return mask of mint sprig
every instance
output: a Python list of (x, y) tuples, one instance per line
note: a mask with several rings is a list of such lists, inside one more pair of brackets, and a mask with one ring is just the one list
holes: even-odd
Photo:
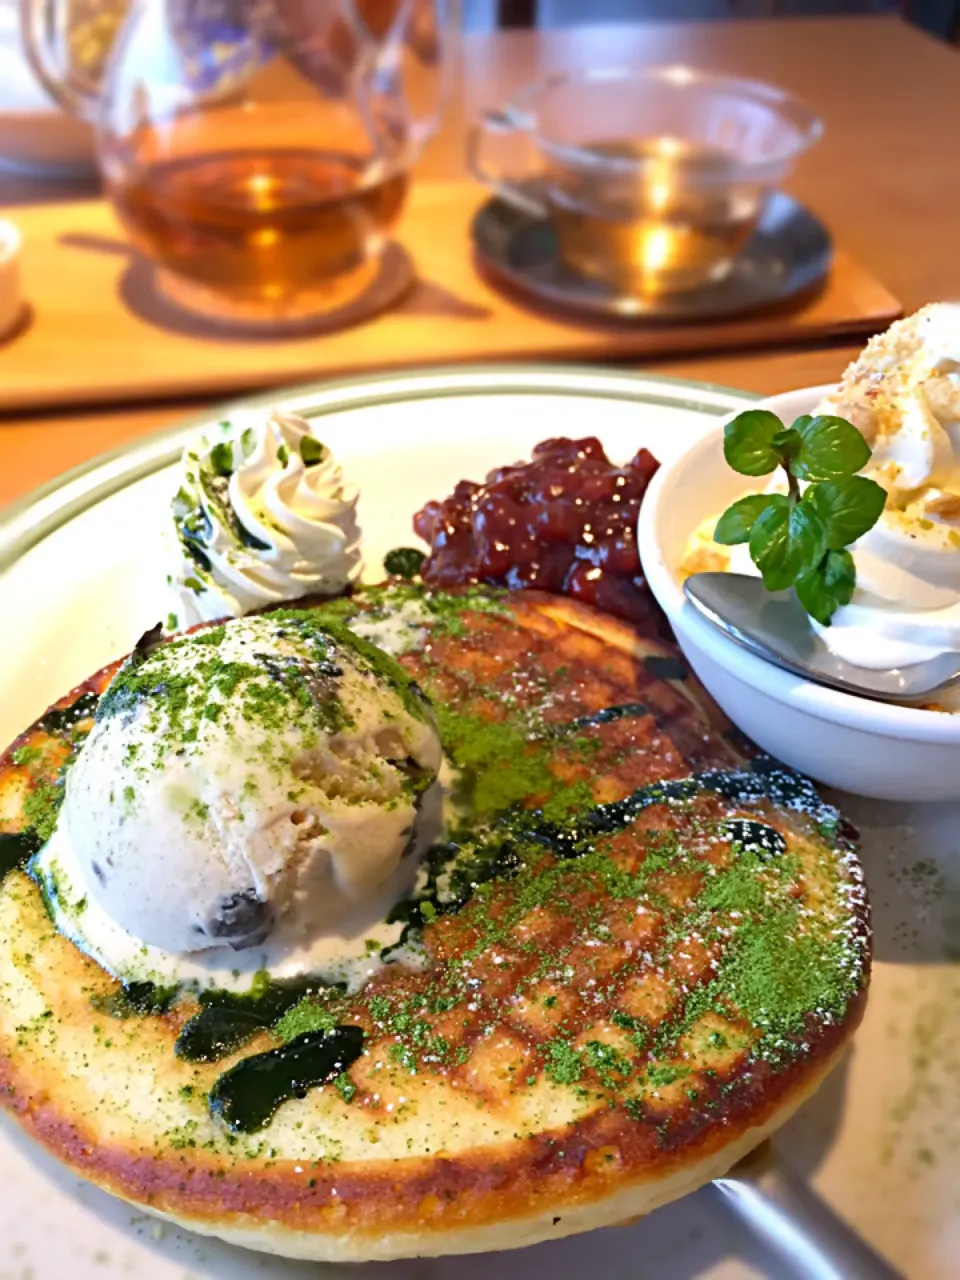
[[(724, 435), (724, 457), (736, 472), (753, 477), (769, 475), (781, 466), (787, 476), (787, 494), (751, 494), (732, 504), (720, 517), (714, 533), (715, 541), (724, 545), (746, 543), (768, 591), (793, 587), (803, 608), (820, 623), (828, 626), (837, 608), (850, 602), (855, 584), (855, 566), (847, 548), (876, 524), (888, 495), (879, 484), (858, 474), (872, 454), (861, 432), (842, 417), (802, 415), (788, 428), (769, 410), (748, 410), (728, 422)], [(800, 480), (807, 485), (801, 493)]]

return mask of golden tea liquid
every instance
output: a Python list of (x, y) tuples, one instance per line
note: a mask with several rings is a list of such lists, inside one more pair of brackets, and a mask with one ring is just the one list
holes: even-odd
[(356, 158), (335, 153), (284, 148), (275, 150), (225, 151), (133, 169), (125, 180), (109, 183), (109, 193), (131, 237), (143, 252), (182, 281), (232, 299), (248, 310), (262, 306), (265, 315), (284, 312), (287, 303), (306, 298), (314, 308), (317, 294), (328, 290), (335, 301), (339, 285), (357, 274), (378, 254), (403, 205), (409, 181), (407, 172), (394, 172), (371, 180)]
[(623, 292), (648, 293), (683, 291), (722, 278), (758, 223), (761, 201), (757, 190), (738, 182), (738, 160), (719, 148), (667, 137), (597, 141), (584, 147), (591, 159), (589, 164), (555, 162), (546, 172), (549, 197), (563, 258), (579, 274), (605, 282)]

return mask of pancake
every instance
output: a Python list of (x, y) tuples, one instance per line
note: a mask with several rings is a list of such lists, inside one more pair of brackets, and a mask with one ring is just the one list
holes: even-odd
[(9, 870), (0, 889), (0, 1098), (22, 1127), (81, 1175), (124, 1199), (199, 1232), (277, 1254), (324, 1260), (366, 1260), (504, 1249), (551, 1239), (640, 1216), (723, 1173), (795, 1111), (838, 1060), (862, 1015), (869, 973), (868, 907), (849, 829), (809, 784), (750, 751), (711, 704), (673, 648), (566, 599), (474, 589), (452, 595), (406, 586), (370, 590), (320, 608), (341, 622), (360, 612), (402, 653), (400, 660), (432, 699), (465, 816), (429, 854), (413, 897), (395, 908), (410, 935), (360, 991), (260, 989), (259, 998), (198, 1004), (196, 995), (120, 985), (56, 931), (23, 860), (56, 810), (56, 771), (83, 736), (113, 666), (71, 692), (0, 758), (0, 814), (7, 837), (0, 845)]

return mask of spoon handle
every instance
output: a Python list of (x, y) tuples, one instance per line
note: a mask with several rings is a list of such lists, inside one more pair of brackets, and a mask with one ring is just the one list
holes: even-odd
[(712, 1185), (731, 1211), (754, 1233), (783, 1264), (788, 1274), (803, 1280), (903, 1280), (903, 1275), (884, 1260), (778, 1157), (769, 1140)]

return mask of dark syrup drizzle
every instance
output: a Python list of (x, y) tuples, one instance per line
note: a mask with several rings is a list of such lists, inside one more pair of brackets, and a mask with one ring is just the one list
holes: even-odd
[(90, 690), (82, 695), (73, 703), (66, 707), (50, 709), (37, 724), (38, 729), (51, 735), (68, 731), (84, 720), (95, 716), (100, 696)]
[(41, 847), (41, 842), (32, 830), (16, 832), (0, 832), (0, 881), (12, 870), (24, 870), (33, 854)]
[[(785, 807), (802, 810), (814, 815), (824, 811), (828, 826), (834, 811), (825, 807), (812, 783), (762, 756), (751, 763), (751, 770), (712, 771), (641, 787), (620, 801), (598, 805), (567, 824), (548, 823), (539, 811), (515, 809), (495, 823), (481, 844), (472, 850), (454, 839), (434, 847), (427, 856), (427, 877), (421, 893), (396, 903), (386, 920), (406, 924), (398, 943), (380, 954), (384, 957), (407, 941), (412, 933), (440, 915), (456, 914), (472, 898), (478, 886), (490, 880), (512, 878), (524, 866), (523, 847), (537, 844), (561, 860), (583, 856), (594, 849), (596, 838), (621, 831), (645, 809), (654, 804), (688, 802), (704, 792), (713, 792), (734, 803), (752, 803), (766, 798)], [(786, 840), (776, 829), (758, 820), (732, 819), (725, 824), (725, 835), (742, 847), (771, 856), (786, 852)], [(439, 879), (443, 872), (450, 872), (448, 889), (443, 899), (439, 899)], [(462, 866), (455, 863), (464, 852), (468, 855)]]
[(251, 1040), (256, 1034), (273, 1026), (304, 997), (327, 987), (314, 977), (300, 980), (270, 982), (262, 993), (237, 993), (220, 990), (203, 991), (198, 998), (202, 1009), (185, 1024), (175, 1044), (175, 1053), (179, 1058), (192, 1062), (212, 1062), (221, 1059)]
[(94, 995), (89, 1003), (98, 1011), (119, 1019), (137, 1016), (158, 1016), (167, 1013), (175, 1000), (178, 990), (177, 986), (160, 986), (149, 981), (135, 981), (121, 984), (120, 989), (107, 995)]
[(722, 823), (719, 829), (720, 833), (741, 847), (745, 852), (756, 853), (759, 857), (767, 859), (784, 855), (787, 849), (787, 843), (783, 835), (768, 824), (755, 820), (740, 818), (733, 818)]
[(210, 1092), (209, 1103), (211, 1114), (221, 1119), (233, 1132), (250, 1132), (263, 1128), (286, 1100), (305, 1097), (309, 1089), (328, 1083), (347, 1070), (362, 1052), (364, 1037), (362, 1027), (343, 1025), (328, 1031), (311, 1031), (298, 1036), (279, 1048), (244, 1059), (218, 1078)]
[(650, 713), (650, 709), (643, 703), (626, 703), (608, 707), (590, 715), (580, 717), (562, 726), (562, 732), (572, 732), (589, 727), (597, 726), (627, 718), (640, 718)]
[[(523, 846), (539, 845), (561, 859), (589, 853), (597, 837), (621, 830), (651, 804), (689, 801), (705, 790), (742, 803), (767, 798), (786, 807), (824, 814), (824, 826), (832, 821), (812, 783), (762, 756), (751, 761), (750, 771), (715, 771), (642, 787), (621, 801), (599, 805), (565, 825), (546, 822), (538, 811), (514, 810), (493, 825), (482, 844), (471, 850), (467, 865), (452, 869), (449, 897), (438, 901), (438, 878), (465, 849), (454, 839), (434, 847), (427, 856), (427, 883), (419, 896), (396, 903), (387, 920), (406, 924), (398, 946), (434, 917), (459, 912), (484, 881), (513, 878), (524, 865)], [(235, 1132), (251, 1132), (266, 1126), (283, 1102), (333, 1080), (348, 1068), (362, 1053), (364, 1034), (361, 1027), (345, 1025), (328, 1030), (306, 1032), (276, 1049), (247, 1057), (216, 1079), (209, 1095), (209, 1110)], [(327, 986), (313, 977), (289, 982), (272, 982), (258, 994), (209, 991), (199, 995), (201, 1009), (183, 1027), (174, 1047), (178, 1057), (191, 1062), (214, 1062), (274, 1026), (299, 1000)], [(145, 982), (127, 984), (97, 1006), (116, 1017), (167, 1013), (177, 991)], [(738, 845), (773, 857), (786, 850), (784, 837), (768, 824), (749, 819), (728, 819), (723, 831)], [(0, 834), (0, 876), (25, 865), (41, 845), (33, 830)], [(99, 696), (89, 691), (69, 707), (50, 710), (38, 726), (48, 733), (66, 732), (96, 712)], [(562, 733), (649, 713), (642, 703), (613, 706), (560, 727)], [(679, 665), (650, 672), (662, 678), (683, 678)]]

